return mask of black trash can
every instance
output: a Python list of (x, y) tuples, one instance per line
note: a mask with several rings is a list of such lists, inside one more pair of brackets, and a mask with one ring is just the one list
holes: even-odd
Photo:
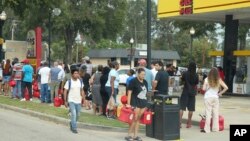
[(176, 140), (180, 139), (180, 129), (179, 122), (180, 124), (179, 117), (179, 112), (180, 108), (179, 101), (179, 97), (177, 96), (162, 95), (158, 95), (154, 97), (154, 119), (155, 119), (153, 127), (155, 128), (153, 130), (154, 134), (154, 138), (161, 140)]
[[(154, 138), (154, 127), (155, 121), (154, 114), (152, 118), (152, 123), (148, 125), (146, 125), (146, 136), (149, 137)], [(152, 102), (148, 102), (148, 104), (147, 108), (152, 109), (150, 110), (154, 111), (154, 103)]]

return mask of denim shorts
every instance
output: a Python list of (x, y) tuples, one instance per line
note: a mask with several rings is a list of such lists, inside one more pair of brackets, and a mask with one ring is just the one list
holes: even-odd
[(10, 76), (3, 76), (3, 82), (9, 82), (10, 80)]

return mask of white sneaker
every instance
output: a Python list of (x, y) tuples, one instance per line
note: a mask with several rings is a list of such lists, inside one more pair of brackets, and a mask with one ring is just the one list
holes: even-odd
[(23, 98), (19, 101), (27, 101), (25, 100), (27, 99)]
[(31, 97), (29, 101), (32, 101), (32, 99)]

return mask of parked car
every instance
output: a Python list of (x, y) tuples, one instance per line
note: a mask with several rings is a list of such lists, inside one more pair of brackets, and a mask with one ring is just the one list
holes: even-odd
[(119, 69), (118, 71), (120, 80), (119, 83), (121, 85), (126, 85), (126, 81), (129, 76), (128, 77), (127, 72), (130, 70), (128, 69)]

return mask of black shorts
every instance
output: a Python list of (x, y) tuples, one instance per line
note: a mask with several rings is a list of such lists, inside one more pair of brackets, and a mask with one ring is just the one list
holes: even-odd
[(147, 105), (147, 100), (143, 99), (136, 98), (132, 99), (131, 100), (131, 106), (137, 108), (143, 108), (147, 107), (148, 103)]
[(196, 97), (194, 96), (190, 96), (186, 93), (182, 93), (180, 100), (180, 106), (181, 110), (182, 110), (186, 111), (184, 110), (188, 109), (188, 111), (195, 111), (195, 105)]
[(89, 94), (87, 90), (86, 92), (84, 89), (85, 95), (85, 99), (89, 101), (92, 101), (92, 94)]

